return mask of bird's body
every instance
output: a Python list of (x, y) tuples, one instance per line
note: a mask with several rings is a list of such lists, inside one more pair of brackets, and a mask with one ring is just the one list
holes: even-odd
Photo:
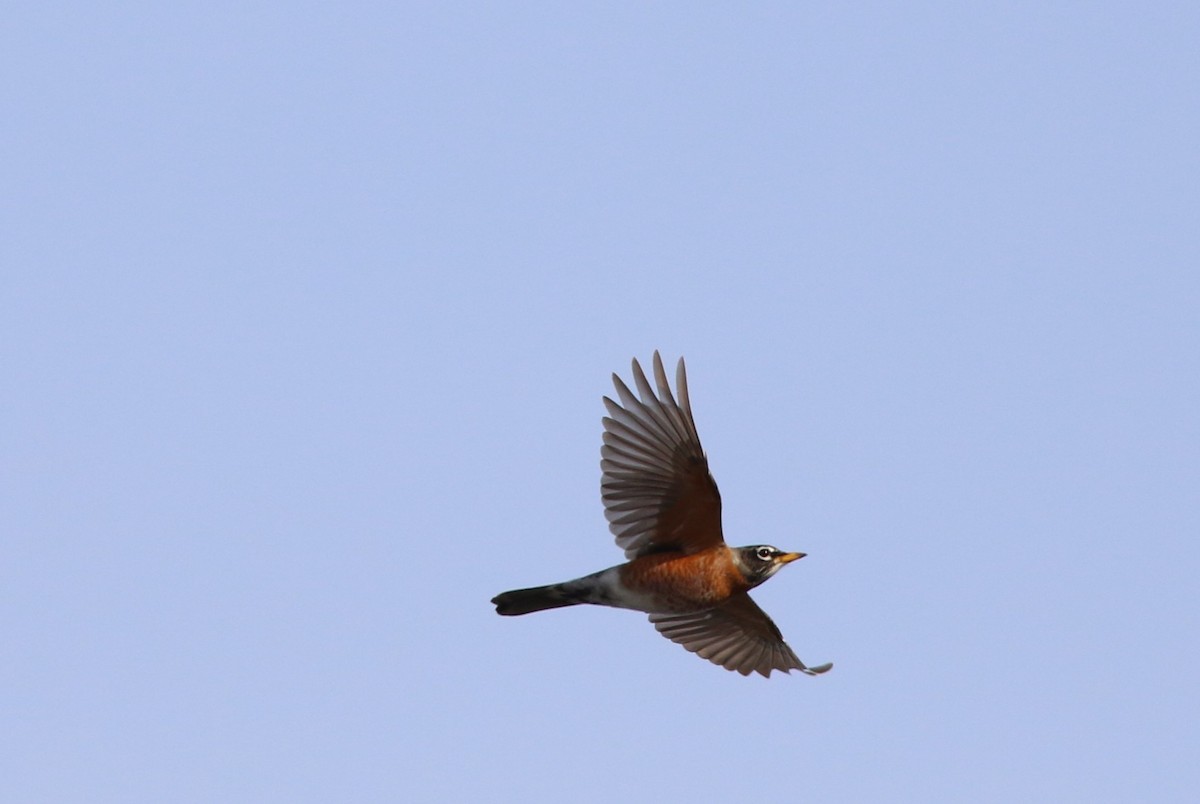
[(735, 594), (749, 588), (742, 574), (735, 565), (729, 547), (720, 545), (692, 555), (676, 551), (655, 553), (567, 582), (503, 593), (494, 600), (500, 614), (510, 615), (585, 603), (629, 609), (650, 613), (680, 613), (715, 607)]
[(635, 359), (632, 372), (641, 395), (640, 401), (616, 375), (612, 376), (622, 404), (604, 398), (611, 417), (606, 417), (602, 461), (602, 494), (610, 527), (630, 561), (571, 581), (502, 593), (492, 600), (501, 615), (517, 615), (585, 603), (644, 611), (662, 634), (713, 662), (740, 673), (800, 670), (812, 676), (827, 671), (832, 665), (808, 668), (783, 641), (778, 628), (746, 593), (789, 563), (805, 556), (766, 545), (731, 548), (724, 542), (720, 520), (721, 498), (708, 469), (691, 414), (683, 359), (677, 369), (678, 404), (673, 397), (658, 353), (654, 355), (657, 396)]

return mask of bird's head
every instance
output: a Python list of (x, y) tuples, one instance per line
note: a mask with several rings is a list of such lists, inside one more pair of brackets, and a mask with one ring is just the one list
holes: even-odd
[(752, 587), (757, 586), (771, 577), (785, 565), (806, 556), (803, 552), (786, 552), (769, 545), (756, 545), (733, 549), (735, 560), (745, 579)]

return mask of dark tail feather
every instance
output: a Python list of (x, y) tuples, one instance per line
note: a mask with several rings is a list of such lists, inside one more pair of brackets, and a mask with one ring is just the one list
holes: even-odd
[(507, 591), (496, 596), (491, 602), (496, 605), (496, 610), (499, 615), (513, 616), (551, 609), (576, 605), (585, 602), (569, 594), (560, 583), (547, 586)]

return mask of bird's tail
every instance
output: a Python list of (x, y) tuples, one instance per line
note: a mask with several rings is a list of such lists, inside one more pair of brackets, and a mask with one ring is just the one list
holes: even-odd
[(499, 615), (513, 616), (562, 607), (577, 605), (587, 601), (571, 591), (566, 584), (553, 584), (547, 586), (507, 591), (496, 596), (491, 602), (496, 605), (496, 610)]

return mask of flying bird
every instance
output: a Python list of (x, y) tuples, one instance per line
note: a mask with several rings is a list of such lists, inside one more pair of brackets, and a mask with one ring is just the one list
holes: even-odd
[(638, 396), (614, 373), (613, 380), (620, 402), (605, 397), (603, 445), (601, 450), (602, 496), (609, 527), (628, 562), (566, 582), (504, 592), (492, 599), (498, 614), (511, 616), (584, 603), (643, 611), (661, 634), (713, 663), (746, 676), (755, 671), (767, 678), (773, 670), (817, 675), (830, 670), (832, 663), (808, 668), (783, 640), (780, 630), (747, 593), (806, 553), (786, 552), (768, 544), (731, 548), (725, 543), (721, 521), (721, 498), (698, 437), (689, 401), (684, 360), (680, 357), (676, 373), (677, 402), (672, 394), (660, 355), (654, 352), (653, 365), (657, 394), (635, 358), (631, 365)]

